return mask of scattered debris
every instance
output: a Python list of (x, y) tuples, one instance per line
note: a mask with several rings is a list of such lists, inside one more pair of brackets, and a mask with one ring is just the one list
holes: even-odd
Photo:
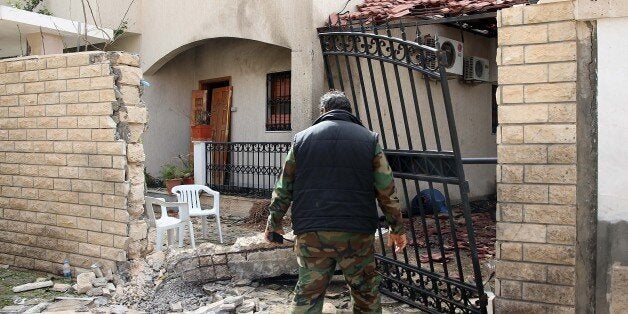
[(47, 281), (43, 281), (24, 284), (19, 286), (13, 287), (12, 290), (15, 293), (32, 290), (50, 287), (51, 287), (55, 284), (52, 281), (48, 280)]
[(71, 287), (71, 285), (67, 284), (59, 283), (55, 283), (51, 289), (52, 291), (59, 292), (67, 292)]

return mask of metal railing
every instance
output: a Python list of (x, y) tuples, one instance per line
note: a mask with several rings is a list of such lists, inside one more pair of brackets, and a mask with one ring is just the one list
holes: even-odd
[(234, 195), (252, 197), (270, 197), (276, 181), (280, 176), (287, 153), (291, 147), (291, 142), (205, 142), (206, 156), (206, 185), (215, 190), (227, 195)]

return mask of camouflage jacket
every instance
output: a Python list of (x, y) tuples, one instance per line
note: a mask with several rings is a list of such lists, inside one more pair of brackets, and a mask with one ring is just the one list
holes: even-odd
[[(374, 187), (377, 201), (385, 216), (386, 220), (394, 234), (404, 234), (405, 232), (403, 225), (398, 198), (396, 195), (395, 187), (391, 169), (380, 145), (377, 144), (374, 154), (373, 163)], [(296, 162), (293, 150), (290, 148), (280, 177), (276, 183), (269, 209), (270, 212), (267, 223), (267, 230), (270, 232), (278, 230), (282, 228), (282, 220), (288, 209), (292, 201), (293, 184), (296, 167)]]

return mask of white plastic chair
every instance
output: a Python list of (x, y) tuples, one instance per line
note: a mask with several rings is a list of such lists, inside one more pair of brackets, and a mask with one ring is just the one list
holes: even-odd
[[(178, 228), (178, 246), (183, 247), (184, 230), (186, 225), (187, 225), (190, 231), (190, 241), (193, 249), (195, 246), (195, 242), (192, 223), (190, 219), (188, 203), (182, 202), (167, 202), (162, 198), (156, 198), (145, 196), (145, 210), (148, 217), (148, 224), (151, 226), (156, 228), (156, 243), (157, 251), (162, 251), (164, 233), (168, 232), (168, 245), (172, 245), (174, 241), (174, 231)], [(173, 207), (178, 208), (178, 212), (179, 218), (173, 217), (167, 215), (167, 208), (171, 208)], [(153, 205), (157, 205), (161, 207), (161, 215), (159, 219), (156, 219)]]
[[(220, 244), (223, 243), (223, 239), (221, 230), (220, 215), (219, 206), (220, 208), (220, 193), (209, 188), (209, 187), (202, 185), (180, 185), (173, 188), (172, 192), (177, 195), (178, 201), (187, 203), (189, 205), (191, 217), (202, 217), (202, 227), (203, 237), (207, 239), (207, 216), (214, 215), (216, 220)], [(211, 195), (213, 199), (213, 207), (210, 209), (205, 209), (201, 208), (200, 195), (203, 192)]]

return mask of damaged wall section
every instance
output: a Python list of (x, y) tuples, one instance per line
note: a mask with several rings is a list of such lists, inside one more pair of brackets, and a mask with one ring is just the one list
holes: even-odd
[(63, 261), (67, 258), (74, 267), (87, 268), (96, 261), (106, 268), (115, 269), (115, 262), (141, 256), (146, 246), (146, 223), (142, 220), (144, 185), (144, 155), (141, 140), (147, 117), (145, 106), (141, 100), (139, 58), (134, 55), (118, 52), (84, 52), (71, 54), (36, 56), (0, 60), (0, 242), (0, 263), (60, 274)]

